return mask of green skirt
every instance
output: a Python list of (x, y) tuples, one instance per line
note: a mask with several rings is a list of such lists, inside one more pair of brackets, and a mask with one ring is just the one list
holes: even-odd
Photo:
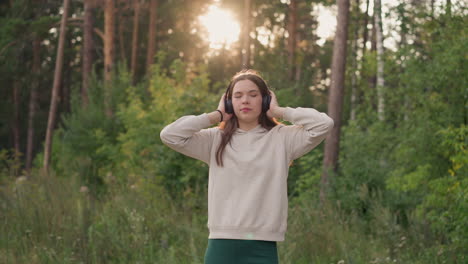
[(278, 264), (278, 258), (277, 245), (275, 241), (252, 240), (230, 239), (209, 239), (207, 248), (205, 254), (205, 264)]

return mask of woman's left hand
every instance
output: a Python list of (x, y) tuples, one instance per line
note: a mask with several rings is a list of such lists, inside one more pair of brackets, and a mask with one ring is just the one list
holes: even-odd
[(271, 119), (274, 118), (283, 118), (283, 114), (284, 108), (280, 107), (277, 100), (276, 96), (274, 92), (270, 90), (271, 97), (270, 106), (270, 107), (266, 114), (267, 114), (267, 117)]

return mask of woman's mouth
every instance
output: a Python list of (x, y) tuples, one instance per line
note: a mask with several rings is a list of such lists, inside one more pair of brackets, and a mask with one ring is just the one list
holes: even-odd
[(252, 110), (253, 109), (247, 108), (243, 108), (242, 107), (241, 112), (248, 112)]

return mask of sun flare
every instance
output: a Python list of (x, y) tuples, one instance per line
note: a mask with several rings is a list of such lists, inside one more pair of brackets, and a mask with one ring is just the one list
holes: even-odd
[(205, 27), (208, 34), (208, 41), (210, 44), (210, 48), (215, 49), (219, 49), (223, 48), (229, 49), (231, 44), (238, 40), (240, 29), (239, 23), (233, 17), (229, 12), (221, 9), (216, 6), (210, 6), (207, 13), (199, 17), (199, 20), (204, 27)]

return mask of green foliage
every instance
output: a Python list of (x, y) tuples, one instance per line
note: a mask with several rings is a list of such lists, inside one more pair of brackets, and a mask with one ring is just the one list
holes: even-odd
[[(207, 112), (216, 105), (218, 96), (210, 94), (209, 89), (210, 82), (207, 74), (200, 66), (200, 74), (195, 76), (186, 76), (186, 66), (179, 60), (175, 60), (169, 70), (162, 69), (159, 64), (153, 65), (151, 77), (148, 82), (136, 86), (130, 85), (130, 76), (124, 68), (120, 67), (112, 84), (112, 103), (115, 116), (110, 118), (104, 114), (102, 84), (94, 82), (90, 90), (90, 104), (84, 108), (75, 95), (71, 113), (63, 118), (64, 127), (55, 132), (53, 150), (53, 167), (58, 175), (78, 175), (82, 182), (93, 190), (106, 187), (105, 183), (116, 181), (120, 184), (132, 185), (148, 179), (156, 179), (175, 195), (179, 196), (190, 186), (207, 185), (207, 165), (184, 156), (166, 148), (160, 141), (159, 134), (163, 127), (182, 115)], [(158, 61), (164, 60), (164, 52), (158, 55)]]
[(320, 189), (320, 180), (322, 172), (323, 152), (317, 149), (311, 152), (297, 160), (292, 163), (289, 170), (288, 183), (288, 192), (289, 196), (293, 203), (297, 200), (299, 201), (303, 200), (316, 201), (319, 196)]
[[(71, 73), (68, 82), (76, 83), (70, 113), (64, 115), (54, 136), (51, 176), (46, 179), (36, 170), (42, 166), (42, 154), (36, 155), (35, 168), (29, 177), (14, 178), (22, 173), (22, 155), (3, 148), (0, 152), (0, 263), (202, 263), (207, 234), (206, 226), (207, 216), (206, 198), (208, 167), (203, 163), (184, 156), (164, 146), (159, 139), (161, 129), (181, 116), (211, 111), (216, 106), (228, 79), (239, 67), (238, 53), (222, 49), (217, 56), (202, 56), (208, 48), (201, 35), (191, 33), (190, 22), (208, 5), (202, 1), (181, 6), (184, 1), (165, 1), (158, 9), (158, 46), (161, 50), (146, 80), (133, 85), (128, 70), (120, 64), (110, 85), (112, 116), (105, 115), (104, 105), (104, 84), (94, 75), (89, 92), (90, 102), (85, 108), (79, 98), (79, 72), (74, 70), (81, 46), (81, 30), (70, 30), (69, 40), (75, 42), (66, 51), (66, 70)], [(395, 10), (400, 29), (413, 44), (401, 42), (396, 50), (388, 49), (385, 55), (385, 122), (378, 121), (376, 108), (377, 94), (373, 82), (376, 66), (375, 52), (368, 50), (354, 69), (348, 66), (347, 73), (358, 71), (358, 100), (356, 120), (347, 121), (350, 108), (345, 104), (341, 132), (339, 166), (330, 183), (329, 203), (318, 202), (323, 155), (320, 147), (292, 164), (288, 180), (290, 209), (286, 243), (279, 243), (281, 263), (466, 263), (468, 230), (467, 201), (468, 179), (467, 129), (466, 20), (461, 7), (448, 14), (430, 14), (423, 6), (411, 11), (412, 4), (402, 2)], [(257, 39), (252, 39), (254, 68), (260, 70), (277, 95), (281, 106), (304, 106), (326, 111), (327, 92), (325, 82), (329, 75), (333, 44), (330, 40), (320, 47), (316, 43), (316, 18), (310, 14), (316, 3), (332, 5), (334, 1), (307, 1), (299, 3), (300, 37), (296, 58), (300, 71), (295, 80), (288, 80), (289, 69), (286, 48), (287, 3), (263, 1), (254, 2), (255, 26), (273, 32), (274, 45), (265, 46)], [(13, 6), (6, 11), (7, 4), (1, 4), (0, 33), (0, 59), (5, 62), (0, 69), (3, 92), (0, 140), (10, 142), (10, 124), (12, 113), (11, 82), (21, 80), (21, 109), (26, 109), (30, 80), (39, 80), (41, 97), (36, 124), (45, 124), (48, 106), (48, 89), (55, 56), (56, 37), (48, 31), (59, 19), (59, 2), (50, 2), (45, 9), (28, 0), (12, 1)], [(48, 41), (41, 49), (42, 64), (40, 77), (28, 73), (32, 60), (30, 44), (36, 35)], [(222, 1), (224, 5), (242, 12), (241, 1)], [(81, 2), (72, 5), (72, 13), (81, 12)], [(116, 52), (122, 56), (129, 52), (120, 44)], [(129, 20), (122, 11), (122, 20), (117, 23), (122, 26)], [(140, 34), (140, 43), (147, 43), (146, 34)], [(102, 19), (97, 15), (96, 26), (102, 28)], [(128, 36), (125, 27), (119, 27), (124, 38)], [(355, 22), (360, 36), (363, 27)], [(137, 79), (144, 70), (140, 66)], [(101, 67), (99, 58), (95, 67)], [(26, 115), (21, 115), (23, 125)]]
[(459, 128), (449, 128), (440, 130), (436, 134), (436, 141), (440, 143), (439, 157), (448, 163), (441, 172), (436, 167), (437, 163), (427, 163), (423, 165), (418, 165), (413, 172), (411, 171), (406, 174), (401, 174), (396, 171), (393, 176), (388, 179), (388, 185), (390, 189), (402, 192), (411, 197), (419, 197), (419, 201), (415, 206), (419, 217), (429, 220), (432, 226), (442, 240), (449, 240), (451, 247), (445, 250), (453, 254), (462, 251), (467, 243), (468, 231), (466, 227), (466, 222), (468, 219), (467, 209), (468, 171), (466, 164), (468, 164), (467, 139), (468, 131), (467, 126), (463, 125)]
[[(363, 92), (363, 103), (358, 109), (358, 118), (343, 128), (340, 155), (340, 170), (333, 185), (336, 197), (345, 211), (357, 213), (369, 222), (369, 228), (374, 226), (384, 228), (384, 224), (371, 224), (378, 219), (374, 213), (375, 200), (380, 201), (385, 213), (395, 226), (381, 236), (396, 241), (390, 238), (403, 231), (410, 235), (410, 239), (431, 240), (436, 242), (425, 245), (424, 259), (437, 253), (437, 259), (449, 259), (461, 264), (467, 235), (466, 223), (467, 219), (466, 197), (467, 183), (466, 121), (467, 115), (466, 101), (468, 97), (467, 78), (463, 71), (464, 59), (462, 55), (466, 41), (466, 30), (463, 24), (466, 19), (454, 16), (450, 20), (444, 20), (445, 27), (436, 27), (430, 22), (425, 25), (428, 36), (424, 46), (405, 47), (394, 53), (387, 52), (386, 60), (386, 121), (383, 123), (376, 120), (375, 104), (376, 100), (375, 90), (371, 91), (365, 85)], [(364, 67), (372, 66), (373, 60), (368, 60)], [(379, 229), (370, 229), (372, 233), (379, 234)], [(411, 231), (422, 230), (419, 235)], [(432, 38), (430, 34), (439, 35)]]
[(15, 36), (21, 35), (22, 32), (26, 30), (28, 25), (23, 19), (6, 18), (2, 18), (1, 17), (0, 22), (2, 26), (0, 30), (0, 47), (2, 47), (6, 46), (9, 42), (13, 40)]
[[(125, 131), (119, 134), (117, 147), (119, 151), (112, 157), (114, 166), (113, 171), (118, 173), (120, 178), (124, 177), (131, 181), (137, 181), (142, 178), (159, 178), (172, 194), (179, 196), (188, 186), (207, 185), (207, 167), (203, 163), (173, 152), (161, 143), (159, 134), (163, 127), (182, 115), (193, 114), (199, 114), (210, 111), (215, 106), (217, 97), (209, 93), (209, 83), (208, 75), (200, 68), (201, 74), (193, 77), (186, 76), (186, 66), (179, 60), (175, 60), (169, 70), (164, 70), (157, 64), (153, 65), (151, 78), (147, 87), (151, 100), (146, 99), (131, 86), (127, 91), (127, 104), (120, 107), (117, 115), (121, 120)], [(163, 60), (164, 54), (158, 54), (158, 60)]]
[(339, 199), (343, 207), (357, 212), (367, 218), (367, 212), (375, 194), (383, 189), (385, 185), (385, 177), (391, 168), (390, 164), (388, 164), (388, 156), (394, 146), (389, 142), (395, 142), (395, 135), (388, 132), (388, 126), (382, 123), (375, 123), (364, 129), (355, 122), (351, 122), (347, 127), (343, 128), (343, 132), (342, 143), (340, 151), (340, 173), (334, 180), (334, 198)]
[[(90, 87), (89, 96), (89, 104), (84, 106), (76, 92), (72, 97), (72, 110), (70, 114), (64, 115), (62, 120), (63, 126), (54, 133), (53, 145), (51, 161), (52, 168), (59, 175), (67, 177), (73, 177), (78, 175), (84, 185), (89, 186), (93, 191), (100, 187), (104, 187), (103, 182), (107, 172), (101, 169), (107, 166), (111, 166), (112, 162), (109, 152), (116, 151), (113, 147), (116, 143), (116, 139), (122, 128), (119, 119), (110, 118), (106, 116), (103, 101), (103, 84), (99, 82), (94, 78)], [(112, 83), (112, 94), (111, 105), (117, 105), (118, 102), (122, 101), (125, 95), (124, 91), (130, 84), (130, 80), (128, 74), (123, 73), (124, 69), (120, 68), (119, 71), (123, 74), (117, 74)]]
[(207, 235), (201, 231), (206, 222), (206, 206), (196, 207), (187, 204), (181, 208), (157, 183), (147, 181), (138, 186), (121, 188), (113, 185), (113, 195), (97, 200), (86, 186), (82, 186), (77, 180), (52, 175), (46, 177), (35, 174), (30, 180), (22, 179), (5, 183), (0, 190), (0, 207), (3, 211), (0, 215), (0, 263), (169, 263), (201, 263), (202, 256), (198, 252), (203, 252)]
[(20, 175), (21, 170), (23, 165), (21, 161), (21, 153), (17, 153), (13, 150), (10, 151), (6, 149), (0, 149), (0, 186), (3, 181), (7, 181), (9, 178)]

